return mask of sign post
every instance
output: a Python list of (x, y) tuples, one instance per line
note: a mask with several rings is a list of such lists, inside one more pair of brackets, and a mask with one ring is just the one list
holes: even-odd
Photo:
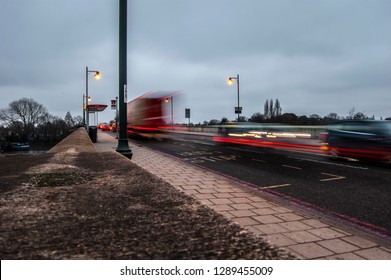
[(188, 126), (190, 126), (190, 108), (185, 108), (185, 118), (188, 118)]

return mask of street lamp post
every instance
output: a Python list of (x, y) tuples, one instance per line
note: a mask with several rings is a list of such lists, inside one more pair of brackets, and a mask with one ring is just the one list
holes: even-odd
[(85, 117), (85, 112), (86, 108), (85, 99), (85, 94), (83, 94), (83, 100), (82, 98), (83, 108), (83, 124), (84, 128), (86, 124)]
[(171, 110), (171, 122), (172, 126), (174, 126), (174, 122), (173, 115), (174, 117), (173, 100), (173, 96), (169, 97), (168, 96), (165, 100), (166, 103), (170, 102), (168, 101), (171, 100), (170, 108)]
[(90, 73), (94, 73), (94, 78), (96, 79), (100, 79), (101, 77), (99, 71), (94, 70), (90, 70), (89, 71), (88, 66), (86, 66), (86, 93), (84, 97), (83, 95), (83, 100), (85, 97), (85, 103), (83, 104), (83, 108), (85, 104), (85, 113), (83, 113), (83, 121), (86, 127), (87, 133), (89, 133), (89, 114), (88, 103), (90, 99), (89, 100), (88, 89), (88, 74)]
[(233, 84), (233, 80), (236, 80), (237, 84), (237, 95), (238, 105), (236, 109), (235, 107), (235, 113), (239, 114), (238, 115), (238, 119), (237, 120), (239, 123), (240, 112), (241, 114), (241, 108), (239, 102), (239, 93), (240, 89), (239, 80), (239, 75), (238, 73), (236, 77), (229, 77), (227, 81), (228, 84), (231, 85)]
[(119, 95), (119, 130), (118, 145), (116, 151), (128, 158), (131, 159), (132, 155), (132, 152), (129, 146), (127, 134), (127, 0), (119, 0)]
[(174, 118), (173, 120), (174, 116), (174, 109), (173, 96), (171, 96), (171, 116), (172, 126), (174, 126)]
[[(86, 124), (86, 120), (85, 118), (86, 110), (86, 96), (87, 95), (83, 94), (83, 101), (82, 99), (83, 105), (83, 125), (85, 128)], [(89, 101), (91, 101), (91, 97), (89, 95), (88, 100)]]

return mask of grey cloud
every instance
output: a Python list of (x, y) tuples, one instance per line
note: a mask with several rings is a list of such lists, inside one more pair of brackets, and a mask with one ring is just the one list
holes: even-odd
[[(185, 90), (186, 96), (183, 106), (191, 107), (195, 122), (223, 117), (234, 118), (233, 108), (237, 104), (235, 87), (229, 87), (225, 84), (227, 76), (241, 74), (241, 101), (246, 116), (263, 110), (263, 104), (267, 98), (279, 98), (284, 112), (324, 115), (333, 111), (342, 115), (353, 107), (371, 114), (391, 116), (390, 103), (391, 38), (388, 34), (391, 27), (391, 2), (387, 0), (299, 0), (295, 1), (287, 0), (133, 0), (128, 2), (128, 69), (129, 97), (135, 97), (151, 90)], [(45, 104), (49, 111), (62, 112), (71, 111), (73, 115), (81, 114), (81, 97), (85, 90), (85, 66), (102, 71), (103, 78), (100, 82), (91, 81), (91, 94), (96, 102), (106, 103), (118, 94), (117, 78), (118, 74), (118, 1), (108, 0), (0, 0), (0, 84), (1, 108), (19, 97), (31, 97)], [(100, 115), (105, 120), (113, 118), (113, 112), (108, 110)]]

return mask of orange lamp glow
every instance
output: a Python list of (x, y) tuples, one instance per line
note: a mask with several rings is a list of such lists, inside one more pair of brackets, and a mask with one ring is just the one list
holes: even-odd
[(100, 73), (98, 72), (100, 71), (96, 71), (94, 75), (94, 78), (98, 80), (102, 77)]

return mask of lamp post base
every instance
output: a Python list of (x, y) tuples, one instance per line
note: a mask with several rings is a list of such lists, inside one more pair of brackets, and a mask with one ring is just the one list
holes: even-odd
[(117, 152), (126, 157), (129, 159), (131, 159), (133, 154), (131, 149), (129, 147), (128, 143), (128, 139), (118, 139), (118, 145), (116, 151)]

